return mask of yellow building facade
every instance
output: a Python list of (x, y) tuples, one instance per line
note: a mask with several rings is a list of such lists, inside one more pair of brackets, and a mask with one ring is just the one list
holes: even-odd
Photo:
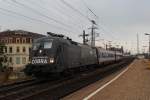
[(15, 70), (22, 70), (25, 66), (26, 65), (29, 63), (29, 58), (30, 50), (32, 46), (32, 43), (33, 39), (38, 38), (42, 36), (45, 36), (43, 35), (42, 35), (35, 33), (19, 30), (14, 30), (16, 31), (8, 31), (0, 32), (0, 43), (4, 43), (6, 47), (4, 49), (4, 54), (6, 55), (7, 59), (7, 63), (5, 63), (5, 66), (10, 67), (14, 68), (12, 69)]
[(24, 44), (26, 43), (22, 44), (15, 44), (11, 43), (13, 44), (7, 44), (5, 45), (7, 50), (5, 50), (5, 54), (7, 58), (8, 63), (7, 63), (9, 67), (13, 67), (14, 70), (18, 70), (24, 68), (27, 63), (28, 65), (29, 61), (29, 50), (32, 46), (32, 44), (26, 44), (28, 43)]

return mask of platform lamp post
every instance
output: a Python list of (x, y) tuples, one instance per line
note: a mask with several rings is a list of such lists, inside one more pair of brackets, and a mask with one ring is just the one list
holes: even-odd
[(144, 34), (149, 36), (149, 51), (148, 56), (150, 60), (150, 34), (148, 33), (146, 33)]

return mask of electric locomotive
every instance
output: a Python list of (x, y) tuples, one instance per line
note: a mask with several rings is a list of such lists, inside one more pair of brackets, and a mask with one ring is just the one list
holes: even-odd
[(82, 66), (86, 66), (91, 65), (98, 64), (97, 56), (97, 52), (96, 48), (93, 48), (87, 45), (80, 44), (71, 40), (71, 39), (62, 35), (57, 35), (52, 33), (48, 33), (49, 35), (50, 36), (39, 38), (34, 40), (33, 43), (32, 49), (30, 53), (30, 59), (31, 63), (27, 65), (24, 71), (27, 75), (33, 75), (37, 77), (45, 75), (55, 75), (59, 74), (63, 72), (69, 71), (69, 70), (78, 68)]

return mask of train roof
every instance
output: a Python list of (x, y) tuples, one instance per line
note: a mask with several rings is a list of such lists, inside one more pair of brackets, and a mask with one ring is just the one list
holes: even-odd
[(36, 41), (40, 40), (38, 41), (42, 40), (40, 41), (44, 40), (42, 41), (47, 40), (56, 40), (68, 43), (68, 44), (72, 44), (76, 45), (80, 44), (76, 42), (71, 40), (71, 39), (64, 37), (57, 37), (49, 36), (45, 36), (47, 37), (41, 37), (33, 40)]
[(109, 53), (107, 52), (114, 53), (114, 51), (108, 50), (107, 50), (103, 48), (96, 47), (99, 51)]
[[(74, 41), (73, 42), (71, 38), (70, 40), (70, 38), (63, 35), (56, 34), (52, 33), (48, 33), (49, 35), (45, 37), (41, 37), (34, 40), (40, 40), (53, 39), (58, 39), (60, 41), (65, 42), (69, 44), (73, 44), (81, 47), (86, 47), (84, 48), (88, 47), (86, 48), (92, 48), (88, 45), (85, 45)], [(121, 55), (123, 53), (119, 52), (110, 50), (103, 49), (105, 48), (96, 47), (91, 47), (94, 48), (97, 48), (99, 51), (107, 53), (112, 53), (116, 52), (116, 53)]]

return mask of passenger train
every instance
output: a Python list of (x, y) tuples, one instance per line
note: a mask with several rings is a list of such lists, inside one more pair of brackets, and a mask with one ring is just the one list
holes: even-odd
[(84, 45), (73, 41), (67, 37), (63, 36), (64, 35), (59, 35), (51, 33), (49, 33), (49, 36), (39, 38), (33, 41), (33, 44), (32, 49), (30, 52), (30, 59), (31, 63), (27, 65), (24, 71), (27, 75), (33, 75), (37, 77), (44, 75), (52, 75), (65, 72), (70, 72), (68, 71), (88, 66), (95, 65), (112, 63), (121, 60), (123, 57), (123, 53), (121, 52), (106, 50), (101, 48), (93, 47), (92, 47), (88, 45)]

